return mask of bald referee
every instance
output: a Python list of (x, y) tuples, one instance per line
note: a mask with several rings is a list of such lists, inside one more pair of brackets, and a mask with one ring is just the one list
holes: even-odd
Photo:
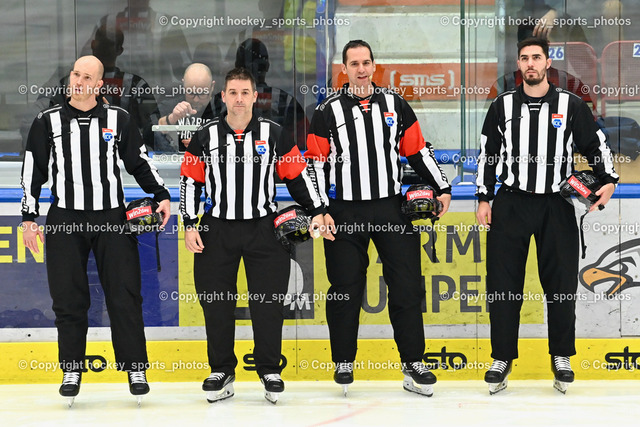
[(154, 195), (166, 224), (170, 215), (170, 195), (156, 169), (151, 163), (138, 130), (125, 110), (103, 103), (97, 96), (102, 85), (103, 65), (95, 56), (83, 56), (76, 61), (70, 75), (70, 97), (63, 103), (40, 112), (34, 121), (28, 137), (23, 166), (21, 182), (24, 193), (22, 201), (23, 237), (25, 246), (38, 254), (38, 240), (43, 241), (44, 234), (34, 221), (39, 215), (39, 200), (41, 188), (49, 178), (53, 200), (46, 219), (46, 242), (45, 249), (48, 279), (58, 333), (59, 360), (64, 379), (59, 394), (72, 398), (79, 393), (82, 372), (86, 371), (85, 356), (90, 300), (87, 272), (88, 255), (93, 251), (108, 310), (116, 362), (119, 370), (127, 371), (131, 394), (141, 396), (150, 390), (144, 373), (148, 364), (142, 312), (141, 279), (137, 239), (124, 231), (125, 207), (119, 160), (123, 161), (127, 172), (133, 176), (144, 191)]

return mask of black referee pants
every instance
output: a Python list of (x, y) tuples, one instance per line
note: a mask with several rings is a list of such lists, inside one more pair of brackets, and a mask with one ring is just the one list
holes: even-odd
[(148, 361), (147, 357), (142, 310), (140, 262), (136, 238), (121, 231), (125, 216), (124, 207), (101, 211), (82, 211), (62, 209), (52, 205), (47, 216), (46, 253), (46, 262), (49, 286), (56, 318), (55, 322), (58, 332), (59, 360), (64, 371), (78, 371), (86, 369), (84, 365), (88, 324), (88, 311), (91, 303), (87, 272), (87, 264), (90, 251), (93, 251), (101, 284), (104, 291), (116, 361), (119, 370), (145, 370)]
[(204, 251), (194, 255), (194, 272), (195, 286), (204, 313), (209, 363), (211, 370), (233, 374), (238, 362), (234, 350), (235, 328), (235, 313), (237, 294), (237, 277), (240, 259), (244, 260), (247, 279), (249, 303), (254, 339), (254, 358), (258, 375), (281, 372), (280, 361), (282, 341), (283, 303), (288, 287), (290, 260), (288, 253), (275, 237), (273, 221), (276, 214), (253, 220), (223, 220), (204, 214), (200, 223)]
[(331, 200), (328, 210), (335, 222), (337, 229), (335, 241), (324, 240), (327, 274), (331, 285), (327, 294), (326, 314), (329, 329), (333, 362), (354, 361), (356, 357), (359, 319), (366, 283), (366, 275), (369, 262), (368, 250), (370, 239), (374, 242), (383, 264), (383, 276), (388, 288), (388, 309), (391, 323), (402, 362), (420, 361), (424, 358), (425, 342), (421, 305), (426, 293), (421, 278), (420, 235), (412, 232), (412, 224), (400, 211), (402, 197), (398, 196), (368, 201), (349, 201)]
[(512, 190), (503, 185), (498, 192), (492, 206), (492, 224), (487, 236), (487, 291), (490, 311), (492, 359), (511, 360), (518, 357), (518, 336), (520, 313), (524, 297), (523, 293), (526, 263), (531, 237), (535, 238), (537, 250), (538, 272), (547, 305), (548, 320), (549, 354), (559, 356), (575, 356), (575, 301), (578, 281), (577, 277), (579, 257), (578, 230), (573, 206), (566, 202), (559, 194), (537, 195)]

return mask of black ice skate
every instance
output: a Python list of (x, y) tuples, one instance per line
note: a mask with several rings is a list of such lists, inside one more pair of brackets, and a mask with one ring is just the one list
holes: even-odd
[(265, 388), (265, 397), (270, 403), (276, 404), (278, 400), (280, 394), (284, 391), (285, 387), (284, 383), (279, 374), (275, 373), (271, 374), (266, 374), (260, 377), (260, 379)]
[(551, 365), (552, 371), (554, 375), (554, 388), (561, 392), (565, 394), (569, 384), (574, 381), (574, 373), (571, 368), (570, 363), (570, 358), (566, 356), (551, 356)]
[(495, 394), (503, 390), (507, 387), (508, 377), (512, 369), (512, 361), (504, 361), (496, 359), (495, 358), (490, 368), (485, 374), (485, 380), (489, 385), (489, 390), (491, 395)]
[(343, 389), (343, 393), (346, 398), (348, 391), (348, 385), (353, 383), (354, 379), (353, 372), (353, 362), (348, 362), (337, 362), (334, 374), (334, 380), (337, 384), (342, 385)]
[(79, 394), (82, 372), (64, 372), (62, 384), (59, 390), (60, 395), (68, 399), (68, 406), (70, 407), (73, 405), (75, 396)]
[(136, 396), (138, 405), (141, 405), (143, 395), (147, 394), (150, 390), (146, 377), (145, 371), (129, 371), (128, 374), (129, 390), (132, 395)]
[(431, 397), (433, 394), (433, 389), (432, 385), (436, 383), (437, 380), (434, 374), (433, 375), (421, 360), (416, 362), (402, 363), (402, 371), (404, 375), (403, 388), (408, 391)]
[(235, 381), (235, 375), (221, 372), (213, 372), (203, 383), (202, 388), (207, 394), (207, 401), (211, 403), (232, 397), (234, 394), (233, 382)]

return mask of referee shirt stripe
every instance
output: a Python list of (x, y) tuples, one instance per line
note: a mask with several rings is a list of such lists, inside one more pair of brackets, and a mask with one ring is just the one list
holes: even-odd
[(97, 118), (93, 118), (91, 122), (89, 133), (89, 164), (91, 176), (92, 188), (93, 192), (92, 197), (92, 206), (94, 210), (103, 210), (103, 186), (101, 184), (102, 180), (100, 166), (101, 146), (99, 126), (99, 121)]
[[(564, 158), (564, 152), (565, 148), (563, 142), (566, 134), (568, 115), (568, 108), (569, 96), (563, 93), (559, 95), (558, 106), (558, 113), (563, 115), (565, 119), (561, 128), (557, 129), (555, 143), (555, 155), (553, 173), (553, 179), (551, 187), (551, 192), (558, 192), (560, 189), (560, 182), (567, 176), (566, 171), (570, 170), (570, 166), (573, 160), (568, 157), (572, 157), (572, 145), (568, 145), (566, 148), (568, 155)], [(563, 169), (565, 171), (564, 176), (562, 173)]]
[(336, 174), (336, 180), (340, 177), (344, 200), (352, 200), (353, 196), (352, 188), (351, 171), (352, 164), (357, 160), (351, 154), (348, 143), (349, 139), (342, 103), (338, 101), (331, 104), (332, 109), (336, 120), (336, 127), (338, 132), (337, 139), (333, 141), (336, 146), (336, 154), (342, 157), (344, 161), (338, 162), (335, 166), (338, 170)]
[(237, 144), (234, 138), (231, 134), (227, 134), (227, 145), (228, 143), (227, 152), (228, 155), (225, 163), (226, 167), (226, 184), (224, 188), (226, 192), (226, 218), (239, 219), (236, 215), (235, 201), (236, 187), (236, 168)]
[(367, 200), (371, 199), (369, 163), (367, 130), (365, 128), (365, 119), (359, 106), (354, 106), (352, 109), (352, 113), (354, 117), (354, 121), (356, 138), (355, 148), (357, 152), (358, 168), (353, 168), (352, 172), (358, 175), (353, 177), (352, 182), (359, 178), (360, 197), (358, 198)]
[[(213, 189), (206, 194), (213, 195), (213, 200), (222, 200), (222, 189), (220, 168), (223, 167), (223, 153), (226, 153), (226, 146), (224, 150), (220, 147), (219, 141), (219, 137), (216, 126), (212, 126), (208, 128), (208, 132), (210, 140), (210, 145), (209, 158), (206, 162), (211, 162), (211, 167), (209, 168), (213, 176), (213, 179), (206, 179), (207, 184)], [(211, 212), (212, 216), (217, 217), (221, 217), (221, 203), (215, 203)]]
[(119, 130), (117, 127), (117, 111), (113, 110), (107, 110), (107, 128), (113, 130), (113, 136), (107, 143), (107, 180), (109, 184), (109, 198), (111, 206), (118, 206), (119, 202), (118, 194), (119, 180), (119, 168), (117, 164), (118, 155), (115, 143), (116, 139), (120, 137), (118, 134)]
[(546, 184), (547, 168), (550, 160), (547, 152), (548, 148), (547, 142), (549, 137), (548, 132), (548, 127), (550, 119), (549, 108), (549, 103), (543, 103), (540, 110), (538, 118), (537, 143), (537, 152), (538, 160), (534, 165), (536, 169), (534, 185), (534, 192), (539, 193), (544, 193), (546, 190)]
[(63, 148), (62, 130), (60, 112), (56, 111), (51, 114), (50, 118), (52, 129), (54, 148), (55, 157), (54, 161), (57, 171), (55, 174), (55, 187), (54, 191), (57, 196), (58, 206), (62, 208), (66, 208), (66, 195), (65, 176), (66, 172), (65, 167), (65, 158)]

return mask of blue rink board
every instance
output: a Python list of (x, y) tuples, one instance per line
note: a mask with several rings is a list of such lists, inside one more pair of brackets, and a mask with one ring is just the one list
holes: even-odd
[[(10, 255), (14, 262), (0, 264), (2, 283), (0, 287), (0, 328), (54, 327), (54, 314), (52, 310), (47, 281), (46, 264), (35, 260), (26, 249), (26, 263), (17, 262), (18, 247), (16, 226), (22, 219), (18, 216), (0, 216), (0, 227), (10, 227), (13, 234), (0, 234), (0, 241), (8, 242), (8, 247), (0, 247), (0, 255)], [(178, 302), (169, 298), (162, 302), (159, 293), (165, 290), (169, 295), (178, 290), (178, 250), (175, 236), (166, 232), (160, 234), (159, 240), (162, 271), (157, 273), (155, 242), (155, 234), (147, 233), (138, 237), (142, 279), (143, 311), (145, 326), (178, 326)], [(100, 284), (93, 255), (88, 260), (88, 274), (91, 299), (91, 307), (89, 311), (89, 327), (105, 327), (109, 326), (103, 290)], [(177, 218), (172, 216), (167, 226), (168, 230), (176, 229)], [(40, 218), (39, 223), (45, 223)]]

